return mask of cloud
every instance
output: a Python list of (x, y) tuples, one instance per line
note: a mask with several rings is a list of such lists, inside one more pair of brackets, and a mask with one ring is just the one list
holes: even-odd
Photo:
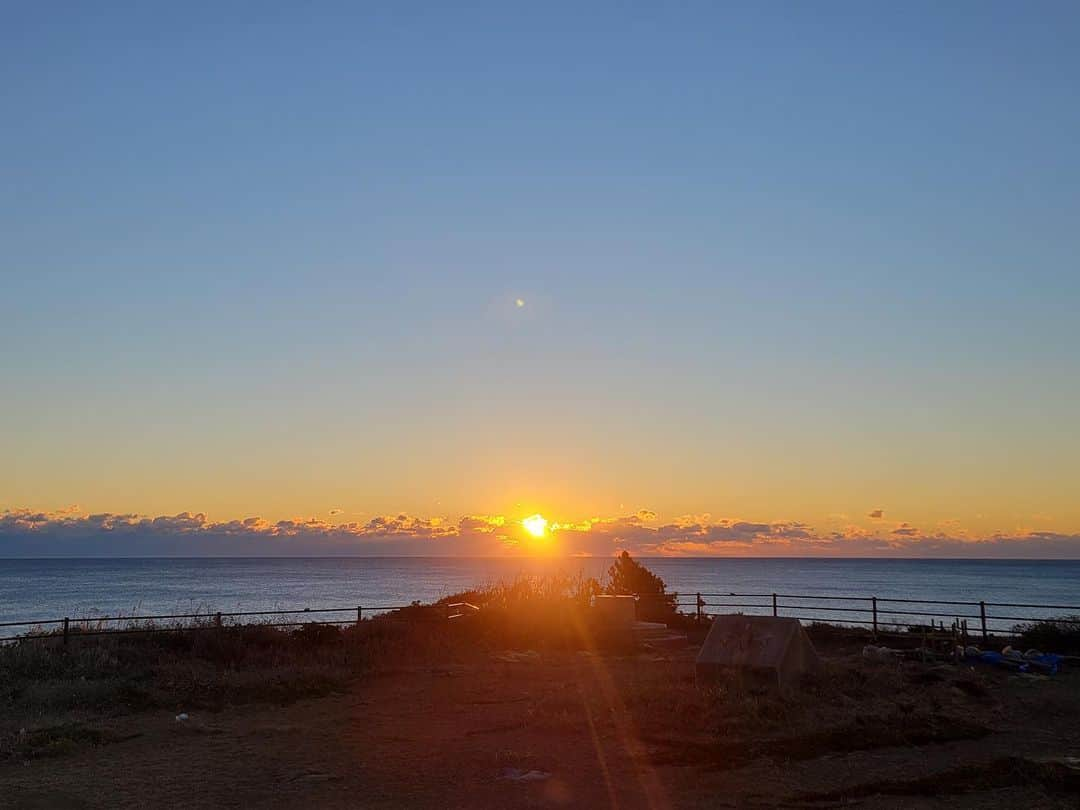
[(197, 532), (208, 522), (204, 513), (193, 514), (185, 512), (172, 516), (161, 516), (153, 518), (149, 523), (155, 531), (182, 532)]
[(494, 533), (505, 526), (507, 520), (502, 516), (472, 515), (461, 517), (458, 523), (458, 528), (460, 532), (467, 534), (471, 533), (486, 534)]
[[(151, 556), (310, 555), (493, 556), (526, 552), (532, 547), (516, 519), (502, 515), (472, 514), (457, 518), (419, 517), (401, 513), (374, 516), (365, 521), (335, 523), (316, 517), (271, 521), (255, 516), (216, 522), (200, 511), (150, 517), (131, 513), (84, 513), (67, 509), (50, 512), (19, 509), (0, 512), (0, 556)], [(879, 530), (855, 526), (824, 532), (799, 521), (756, 521), (689, 514), (664, 520), (648, 509), (634, 513), (551, 524), (555, 547), (566, 555), (609, 556), (624, 548), (640, 555), (703, 556), (900, 556), (1080, 558), (1080, 535), (1048, 531), (998, 533), (976, 538), (951, 522), (940, 524), (936, 533), (924, 533), (907, 522)]]
[(875, 509), (868, 513), (868, 517), (875, 519), (882, 519), (884, 516), (884, 509)]

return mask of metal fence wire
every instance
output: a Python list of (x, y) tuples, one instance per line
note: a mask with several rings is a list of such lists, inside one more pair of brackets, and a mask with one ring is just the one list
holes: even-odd
[(721, 613), (741, 613), (794, 618), (804, 622), (819, 622), (868, 628), (875, 634), (915, 630), (955, 628), (965, 634), (980, 635), (985, 641), (992, 635), (1012, 635), (1016, 625), (1040, 622), (1063, 625), (1080, 626), (1080, 606), (1027, 603), (915, 599), (869, 596), (845, 596), (812, 594), (749, 593), (683, 593), (639, 595), (638, 600), (668, 603), (703, 620)]

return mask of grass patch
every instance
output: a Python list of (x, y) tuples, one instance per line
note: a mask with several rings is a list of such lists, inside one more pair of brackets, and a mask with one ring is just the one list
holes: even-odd
[(131, 734), (122, 735), (112, 731), (75, 724), (69, 724), (30, 730), (21, 730), (17, 734), (0, 737), (0, 758), (16, 758), (22, 760), (29, 760), (63, 756), (87, 745), (96, 746), (125, 741), (141, 735)]
[(48, 728), (60, 719), (114, 716), (156, 708), (172, 710), (204, 709), (219, 710), (229, 705), (253, 702), (284, 704), (342, 689), (350, 679), (383, 669), (445, 662), (462, 649), (459, 629), (445, 622), (436, 624), (380, 617), (346, 627), (308, 624), (298, 629), (280, 629), (262, 625), (232, 626), (201, 626), (168, 632), (84, 636), (74, 632), (66, 645), (60, 636), (18, 642), (0, 647), (0, 738), (10, 747), (22, 728)]
[[(877, 795), (910, 796), (941, 796), (993, 790), (1018, 786), (1029, 791), (1037, 787), (1051, 793), (1064, 793), (1075, 796), (1080, 790), (1080, 771), (1069, 764), (1057, 761), (1042, 761), (1013, 756), (996, 759), (984, 764), (964, 765), (938, 773), (906, 780), (885, 780), (868, 782), (840, 790), (802, 795), (798, 798), (804, 802), (846, 802)], [(1036, 797), (1029, 795), (1029, 800)]]
[(658, 763), (726, 768), (737, 767), (759, 757), (793, 760), (894, 746), (918, 746), (961, 739), (976, 739), (991, 732), (972, 716), (985, 716), (988, 693), (977, 672), (926, 679), (926, 667), (918, 663), (881, 662), (850, 656), (826, 661), (822, 676), (807, 680), (800, 691), (788, 696), (752, 688), (736, 678), (720, 680), (709, 688), (699, 690), (692, 675), (676, 676), (662, 667), (642, 668), (620, 688), (627, 706), (645, 740), (657, 749), (655, 759)]

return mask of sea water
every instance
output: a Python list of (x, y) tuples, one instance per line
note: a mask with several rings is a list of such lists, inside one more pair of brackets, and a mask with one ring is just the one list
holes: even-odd
[[(465, 558), (239, 558), (171, 559), (0, 559), (0, 622), (105, 616), (248, 611), (364, 606), (368, 612), (418, 601), (427, 602), (474, 587), (522, 576), (554, 572), (602, 577), (612, 560), (599, 558), (545, 559)], [(939, 619), (967, 618), (973, 628), (979, 623), (979, 605), (918, 605), (886, 599), (916, 599), (990, 603), (991, 629), (1012, 626), (1014, 617), (1080, 614), (1080, 561), (879, 559), (643, 558), (643, 562), (689, 603), (682, 609), (695, 611), (696, 593), (707, 594), (705, 612), (772, 613), (772, 593), (778, 594), (778, 614), (838, 621), (871, 621), (871, 595), (879, 598), (880, 619), (925, 624), (918, 612), (934, 612)], [(1001, 603), (1048, 605), (1046, 609), (998, 607)], [(831, 601), (819, 597), (861, 597), (859, 602)]]

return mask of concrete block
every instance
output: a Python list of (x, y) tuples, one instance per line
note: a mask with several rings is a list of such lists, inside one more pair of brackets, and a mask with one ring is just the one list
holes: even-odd
[(803, 675), (820, 672), (820, 658), (798, 620), (791, 618), (739, 615), (724, 615), (716, 617), (697, 657), (695, 670), (698, 686), (706, 686), (726, 674), (734, 674), (756, 683), (783, 691), (796, 690)]

